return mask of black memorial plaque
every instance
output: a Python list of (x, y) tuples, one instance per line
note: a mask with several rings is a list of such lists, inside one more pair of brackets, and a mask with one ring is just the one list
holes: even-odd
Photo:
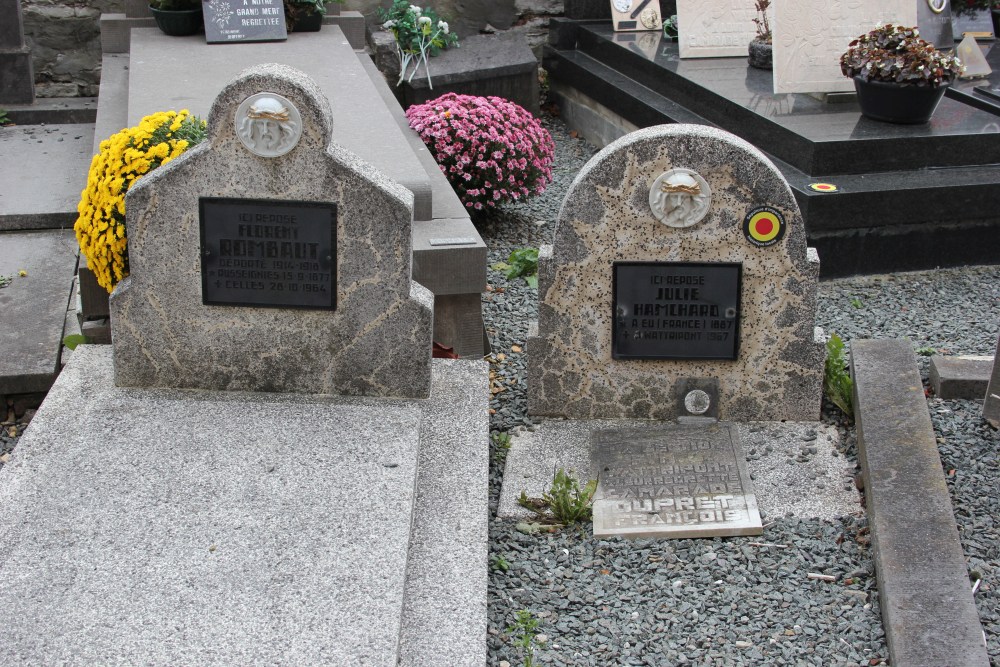
[(260, 42), (265, 41), (281, 41), (287, 39), (283, 0), (204, 0), (202, 4), (206, 38), (206, 43)]
[(737, 263), (656, 263), (620, 262), (613, 265), (614, 294), (613, 359), (736, 359), (738, 351), (742, 265)]
[(207, 305), (232, 305), (336, 310), (336, 203), (215, 198), (201, 198), (199, 202), (202, 261), (202, 302)]

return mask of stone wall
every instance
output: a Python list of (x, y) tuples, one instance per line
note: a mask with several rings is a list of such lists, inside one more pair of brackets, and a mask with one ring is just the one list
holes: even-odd
[[(100, 78), (101, 53), (99, 19), (101, 13), (123, 12), (124, 0), (21, 0), (26, 45), (31, 49), (37, 97), (97, 96)], [(459, 36), (466, 36), (484, 31), (513, 30), (524, 34), (537, 55), (546, 38), (549, 18), (563, 14), (564, 0), (435, 0), (426, 4), (448, 20)], [(346, 0), (342, 9), (362, 12), (373, 27), (378, 23), (377, 8), (389, 6), (389, 0)], [(424, 4), (424, 0), (412, 0), (417, 4)]]
[(101, 53), (99, 19), (102, 12), (122, 12), (123, 0), (21, 0), (26, 45), (31, 49), (37, 97), (97, 96), (100, 78)]

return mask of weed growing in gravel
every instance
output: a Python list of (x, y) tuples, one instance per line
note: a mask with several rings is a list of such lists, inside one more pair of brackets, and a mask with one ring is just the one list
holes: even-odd
[(852, 393), (853, 389), (853, 383), (848, 371), (844, 354), (845, 346), (841, 338), (836, 333), (832, 333), (826, 345), (827, 352), (825, 365), (824, 384), (824, 390), (828, 398), (849, 417), (853, 417)]
[(932, 347), (920, 347), (916, 349), (916, 354), (920, 356), (932, 356), (937, 354), (937, 350)]
[(495, 463), (500, 463), (504, 462), (511, 446), (511, 438), (509, 434), (505, 432), (496, 432), (492, 434), (492, 439), (494, 447), (492, 456)]
[(555, 474), (550, 490), (544, 493), (541, 499), (528, 498), (523, 490), (518, 500), (519, 505), (535, 513), (540, 519), (564, 525), (568, 525), (589, 520), (592, 515), (592, 500), (597, 488), (597, 480), (590, 480), (581, 488), (579, 480), (560, 468)]
[(518, 277), (523, 277), (526, 283), (533, 288), (538, 288), (538, 248), (520, 248), (512, 251), (506, 263), (500, 262), (493, 265), (493, 269), (504, 271), (507, 279), (511, 280)]
[(514, 641), (514, 645), (521, 649), (523, 661), (523, 667), (536, 667), (537, 664), (534, 659), (535, 640), (539, 622), (530, 611), (523, 609), (517, 612), (514, 622), (506, 630)]
[(510, 567), (510, 562), (502, 555), (498, 554), (493, 556), (491, 560), (491, 568), (496, 571), (505, 572), (509, 571)]
[(850, 299), (850, 303), (855, 309), (860, 309), (864, 307), (863, 301), (857, 297), (853, 297)]
[(9, 117), (6, 110), (0, 108), (0, 127), (5, 125), (13, 123), (12, 122)]

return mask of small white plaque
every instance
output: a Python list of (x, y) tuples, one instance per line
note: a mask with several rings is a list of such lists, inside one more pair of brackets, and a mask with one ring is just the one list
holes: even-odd
[(302, 133), (302, 123), (300, 113), (291, 101), (280, 95), (269, 92), (262, 92), (251, 96), (242, 102), (237, 109), (234, 120), (236, 133), (240, 140), (251, 153), (263, 157), (278, 157), (289, 152), (297, 145)]
[(773, 43), (773, 86), (775, 94), (800, 92), (807, 93), (854, 92), (854, 82), (841, 74), (840, 57), (847, 49), (851, 41), (883, 24), (894, 24), (909, 27), (917, 25), (917, 3), (913, 0), (881, 0), (875, 3), (868, 0), (774, 0)]
[(679, 57), (684, 58), (729, 57), (747, 57), (750, 42), (756, 35), (756, 27), (753, 20), (757, 16), (753, 0), (735, 2), (731, 0), (677, 0)]

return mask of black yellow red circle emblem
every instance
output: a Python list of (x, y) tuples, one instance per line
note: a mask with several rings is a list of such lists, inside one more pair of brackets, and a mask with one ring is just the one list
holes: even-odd
[(779, 211), (769, 206), (760, 206), (749, 211), (744, 218), (743, 231), (746, 238), (750, 243), (758, 247), (769, 247), (779, 242), (784, 236), (786, 227), (784, 215)]
[(834, 184), (828, 183), (811, 183), (807, 185), (812, 191), (823, 193), (834, 193), (838, 191), (838, 187)]

